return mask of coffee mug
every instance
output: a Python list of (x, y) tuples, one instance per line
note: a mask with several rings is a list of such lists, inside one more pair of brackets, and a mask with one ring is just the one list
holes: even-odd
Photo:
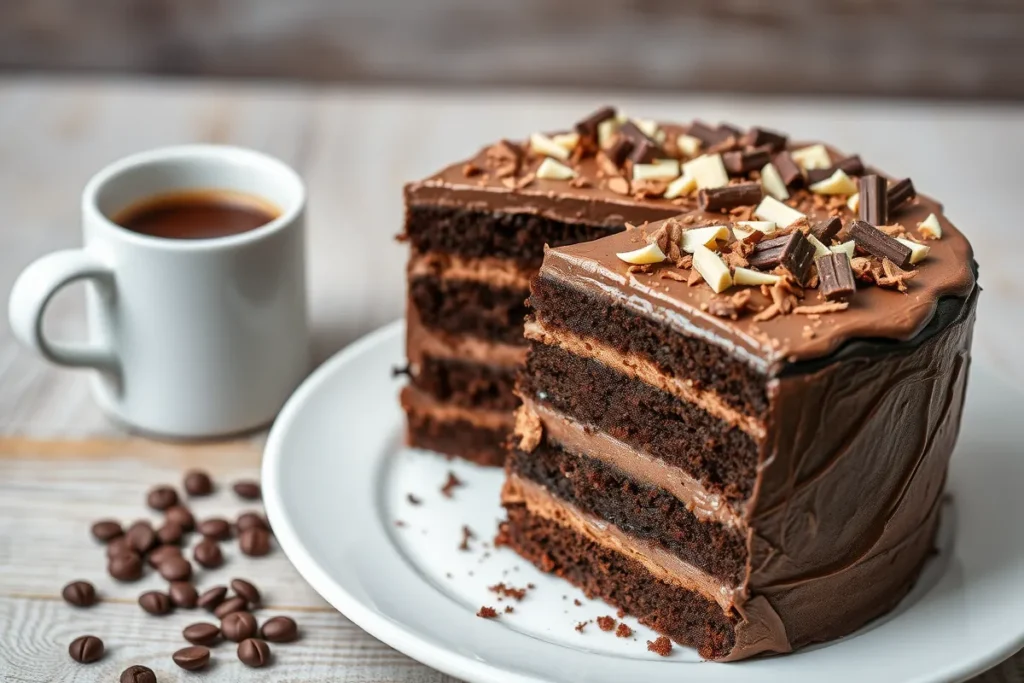
[[(305, 279), (305, 189), (299, 176), (284, 163), (256, 151), (216, 145), (187, 145), (144, 152), (113, 163), (90, 180), (82, 196), (83, 248), (50, 253), (31, 264), (19, 277), (11, 293), (9, 311), (13, 331), (20, 341), (54, 364), (94, 369), (93, 394), (106, 415), (144, 433), (179, 438), (202, 438), (244, 432), (268, 424), (310, 368)], [(111, 220), (119, 211), (155, 196), (210, 189), (255, 196), (279, 208), (277, 217), (250, 231), (207, 239), (171, 239), (132, 232)], [(77, 280), (85, 280), (88, 329), (88, 343), (72, 344), (49, 340), (43, 332), (43, 318), (48, 303), (59, 289)]]

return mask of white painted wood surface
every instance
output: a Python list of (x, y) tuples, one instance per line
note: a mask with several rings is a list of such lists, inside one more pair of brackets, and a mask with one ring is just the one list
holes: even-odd
[[(78, 194), (89, 176), (107, 162), (131, 152), (163, 144), (202, 141), (247, 145), (275, 154), (297, 167), (309, 182), (312, 314), (318, 360), (401, 313), (404, 251), (392, 238), (401, 225), (401, 182), (423, 176), (494, 138), (563, 126), (608, 100), (645, 116), (685, 119), (696, 116), (775, 126), (803, 137), (829, 139), (886, 169), (912, 176), (920, 190), (944, 199), (949, 216), (973, 238), (985, 285), (975, 343), (976, 362), (996, 367), (1011, 381), (1024, 382), (1024, 363), (1018, 349), (1024, 329), (1019, 302), (1024, 301), (1020, 277), (1017, 160), (1024, 157), (1024, 108), (775, 99), (682, 97), (545, 96), (244, 86), (194, 83), (0, 79), (0, 309), (6, 322), (6, 295), (19, 270), (43, 252), (78, 245)], [(185, 611), (161, 619), (145, 616), (133, 600), (143, 588), (160, 584), (150, 576), (141, 584), (118, 586), (105, 576), (102, 550), (88, 538), (89, 521), (108, 516), (130, 521), (146, 515), (142, 497), (149, 485), (178, 481), (185, 467), (201, 464), (225, 482), (257, 474), (261, 437), (223, 444), (185, 446), (154, 443), (130, 436), (104, 420), (88, 396), (85, 374), (51, 368), (16, 346), (5, 323), (0, 325), (0, 681), (112, 681), (130, 663), (154, 667), (162, 681), (186, 679), (168, 657), (182, 642), (179, 629), (202, 615)], [(275, 648), (276, 666), (260, 671), (243, 669), (227, 645), (214, 650), (217, 663), (204, 681), (451, 681), (371, 638), (327, 606), (299, 578), (280, 552), (259, 560), (244, 559), (231, 544), (226, 567), (199, 575), (201, 587), (247, 575), (264, 588), (269, 606), (264, 614), (291, 613), (301, 622), (303, 640)], [(72, 290), (54, 300), (46, 327), (71, 339), (83, 333), (80, 294)], [(59, 599), (62, 584), (75, 577), (95, 581), (105, 601), (92, 610), (73, 610)], [(86, 667), (73, 664), (65, 652), (70, 639), (87, 631), (105, 639), (109, 654), (99, 663)], [(1024, 683), (1024, 655), (1019, 655), (977, 680)], [(196, 505), (200, 515), (247, 509), (225, 491)]]

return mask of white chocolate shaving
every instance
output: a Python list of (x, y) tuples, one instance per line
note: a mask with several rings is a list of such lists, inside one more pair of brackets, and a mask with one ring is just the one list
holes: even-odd
[(700, 139), (686, 134), (680, 134), (676, 140), (676, 146), (686, 157), (691, 158), (698, 156), (702, 144)]
[(927, 257), (930, 251), (930, 247), (929, 246), (901, 238), (895, 238), (897, 241), (911, 249), (910, 262), (911, 264), (915, 264), (921, 261)]
[(729, 229), (724, 225), (718, 225), (699, 228), (693, 228), (682, 233), (682, 242), (679, 248), (688, 253), (695, 253), (698, 246), (706, 248), (718, 250), (718, 241), (728, 241), (729, 237)]
[(684, 172), (682, 176), (671, 182), (668, 186), (663, 196), (666, 199), (674, 199), (684, 194), (689, 194), (697, 189), (697, 183), (695, 178), (691, 175)]
[(857, 184), (841, 169), (837, 169), (829, 178), (810, 185), (809, 189), (814, 193), (826, 195), (848, 195), (857, 194)]
[(606, 150), (612, 143), (621, 123), (618, 119), (613, 117), (605, 120), (598, 124), (597, 134), (599, 147)]
[(692, 175), (699, 189), (712, 189), (728, 185), (729, 179), (720, 154), (704, 155), (683, 164), (683, 175)]
[(732, 279), (729, 268), (716, 253), (704, 246), (698, 245), (693, 255), (693, 266), (717, 294), (724, 291), (732, 285)]
[(733, 277), (735, 285), (748, 285), (752, 286), (767, 285), (773, 285), (780, 281), (781, 277), (777, 275), (769, 273), (765, 273), (747, 268), (736, 267)]
[(922, 236), (932, 239), (938, 239), (942, 237), (942, 230), (941, 225), (936, 215), (932, 212), (925, 220), (918, 224), (918, 229)]
[(657, 159), (649, 164), (633, 164), (633, 180), (671, 180), (677, 178), (680, 173), (680, 166), (678, 161), (674, 159)]
[(859, 191), (848, 198), (847, 203), (847, 207), (852, 211), (856, 213), (859, 212)]
[(738, 221), (734, 224), (742, 228), (742, 229), (761, 232), (766, 235), (769, 235), (773, 233), (777, 230), (777, 224), (771, 221)]
[(554, 180), (567, 180), (576, 177), (576, 172), (571, 168), (550, 157), (546, 157), (542, 162), (536, 172), (536, 177), (541, 179)]
[(617, 253), (616, 256), (623, 261), (631, 264), (640, 265), (660, 263), (666, 260), (666, 256), (655, 241), (641, 248), (628, 252)]
[(570, 152), (564, 147), (555, 142), (553, 139), (540, 133), (533, 133), (530, 137), (530, 146), (532, 151), (536, 153), (556, 158), (563, 161), (569, 158)]
[(771, 196), (765, 196), (755, 210), (753, 215), (765, 221), (771, 221), (782, 227), (786, 227), (798, 220), (806, 217), (804, 214), (784, 204)]
[(854, 256), (855, 252), (855, 241), (849, 239), (849, 241), (836, 245), (830, 246), (830, 251), (833, 253), (845, 253), (851, 260)]
[(652, 139), (660, 142), (664, 141), (664, 132), (660, 130), (657, 121), (650, 119), (633, 119), (634, 124), (646, 135)]
[(761, 170), (761, 185), (767, 194), (781, 201), (789, 198), (789, 192), (780, 174), (774, 164), (768, 162)]
[(832, 166), (832, 162), (827, 150), (824, 145), (818, 144), (802, 148), (791, 152), (791, 156), (796, 163), (805, 171), (815, 169), (827, 169)]
[(828, 255), (831, 253), (829, 248), (825, 245), (816, 237), (812, 234), (807, 234), (806, 237), (809, 242), (815, 249), (815, 258)]
[(552, 136), (551, 140), (556, 144), (562, 147), (567, 151), (571, 153), (575, 149), (578, 144), (581, 136), (575, 132), (569, 132)]

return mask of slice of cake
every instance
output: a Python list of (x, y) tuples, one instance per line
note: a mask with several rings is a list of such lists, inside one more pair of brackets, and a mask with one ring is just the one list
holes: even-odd
[[(515, 371), (527, 354), (523, 326), (530, 279), (540, 267), (545, 245), (558, 246), (590, 240), (624, 230), (625, 224), (663, 219), (695, 205), (695, 198), (667, 191), (669, 182), (679, 176), (679, 159), (688, 158), (675, 145), (685, 127), (629, 120), (607, 106), (577, 124), (572, 131), (550, 135), (535, 134), (523, 142), (500, 141), (422, 181), (405, 187), (406, 220), (403, 238), (412, 245), (408, 270), (407, 343), (410, 383), (401, 396), (408, 417), (407, 440), (413, 445), (491, 465), (501, 465), (518, 400), (513, 392)], [(653, 161), (667, 160), (671, 164), (654, 169)]]
[(502, 500), (508, 514), (497, 539), (537, 565), (638, 617), (641, 622), (711, 659), (736, 660), (763, 653), (780, 653), (847, 634), (892, 608), (908, 593), (933, 547), (947, 466), (957, 436), (967, 378), (977, 293), (972, 249), (934, 201), (916, 196), (909, 181), (892, 182), (826, 147), (802, 145), (747, 174), (736, 174), (725, 188), (696, 188), (703, 209), (584, 244), (548, 250), (532, 286), (528, 360), (518, 379), (520, 407)]

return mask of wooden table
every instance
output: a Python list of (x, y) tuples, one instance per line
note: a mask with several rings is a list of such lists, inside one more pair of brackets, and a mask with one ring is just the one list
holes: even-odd
[[(610, 100), (639, 115), (676, 119), (702, 118), (772, 126), (835, 142), (885, 168), (911, 175), (919, 189), (945, 199), (948, 214), (974, 239), (984, 287), (975, 344), (977, 362), (996, 367), (1011, 380), (1024, 381), (1024, 363), (1017, 347), (1024, 332), (1018, 303), (1022, 301), (1019, 159), (1024, 158), (1024, 107), (1010, 107), (750, 98), (652, 97), (425, 92), (167, 82), (77, 81), (8, 78), (0, 81), (0, 292), (3, 300), (19, 270), (40, 254), (79, 244), (78, 196), (87, 178), (106, 163), (130, 152), (165, 144), (202, 141), (245, 145), (273, 153), (296, 167), (309, 183), (312, 311), (318, 360), (402, 313), (404, 249), (391, 239), (401, 226), (401, 182), (420, 177), (498, 137), (562, 126)], [(145, 663), (164, 681), (188, 678), (168, 658), (183, 643), (179, 630), (199, 616), (186, 611), (162, 618), (146, 617), (134, 600), (142, 590), (163, 583), (152, 575), (139, 584), (117, 586), (105, 574), (102, 550), (88, 537), (89, 522), (101, 516), (130, 521), (147, 515), (143, 500), (149, 486), (164, 482), (178, 484), (185, 467), (204, 466), (223, 484), (218, 495), (195, 504), (198, 515), (233, 514), (246, 507), (234, 498), (226, 484), (239, 477), (257, 475), (262, 438), (214, 444), (176, 445), (151, 442), (125, 433), (105, 420), (88, 396), (86, 374), (52, 368), (17, 346), (5, 323), (0, 325), (0, 678), (4, 681), (113, 681), (128, 664)], [(292, 614), (304, 632), (300, 642), (276, 648), (277, 665), (263, 670), (245, 670), (226, 646), (217, 649), (209, 681), (451, 681), (387, 647), (332, 610), (300, 580), (280, 551), (260, 560), (244, 558), (231, 543), (225, 568), (200, 575), (200, 586), (247, 575), (262, 587), (270, 605), (263, 614)], [(71, 291), (55, 298), (46, 324), (53, 334), (74, 338), (84, 334), (80, 295)], [(74, 664), (65, 653), (70, 639), (87, 631), (103, 637), (109, 650), (102, 662), (86, 667)], [(78, 611), (60, 601), (60, 588), (73, 577), (94, 581), (104, 598), (99, 607)], [(976, 680), (1024, 683), (1023, 653)]]

